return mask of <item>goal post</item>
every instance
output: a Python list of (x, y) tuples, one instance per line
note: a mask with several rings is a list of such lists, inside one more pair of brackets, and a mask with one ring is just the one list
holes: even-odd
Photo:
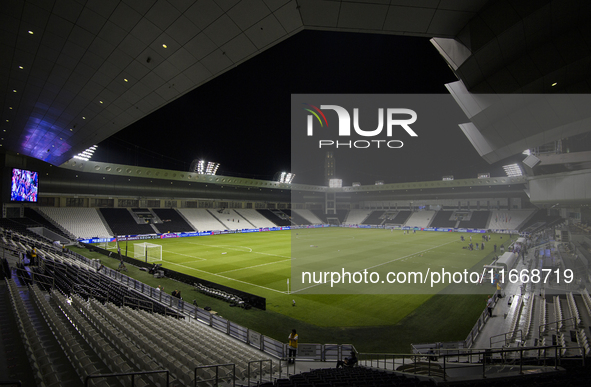
[(162, 261), (162, 247), (161, 245), (144, 242), (145, 243), (134, 243), (134, 258), (141, 260), (145, 260), (145, 262), (149, 262)]
[(106, 250), (116, 250), (117, 248), (117, 241), (115, 240), (111, 241), (105, 241), (100, 243), (100, 247)]

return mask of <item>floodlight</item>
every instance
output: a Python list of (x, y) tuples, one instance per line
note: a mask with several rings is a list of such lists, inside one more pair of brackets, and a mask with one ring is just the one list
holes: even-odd
[(357, 187), (361, 186), (361, 183), (359, 182), (353, 182), (352, 185), (352, 187)]
[(280, 172), (276, 173), (273, 180), (278, 182), (281, 183), (291, 184), (294, 178), (295, 178), (295, 174), (287, 172)]
[(490, 178), (490, 173), (478, 173), (477, 176), (478, 179), (483, 179)]
[(508, 177), (515, 177), (522, 176), (523, 172), (519, 165), (517, 163), (503, 166), (503, 168)]
[(375, 181), (375, 185), (384, 185), (384, 181), (382, 180), (377, 180), (379, 181)]
[(215, 175), (220, 165), (219, 163), (211, 162), (207, 162), (204, 160), (194, 160), (191, 164), (190, 171), (193, 172), (204, 175)]
[(97, 145), (93, 145), (93, 146), (74, 156), (73, 157), (73, 158), (85, 161), (89, 161), (93, 154), (97, 148)]
[(446, 175), (448, 176), (443, 176), (442, 179), (444, 181), (452, 181), (454, 180), (454, 176), (452, 175)]
[(329, 187), (332, 188), (341, 188), (342, 186), (342, 179), (330, 179), (329, 182)]

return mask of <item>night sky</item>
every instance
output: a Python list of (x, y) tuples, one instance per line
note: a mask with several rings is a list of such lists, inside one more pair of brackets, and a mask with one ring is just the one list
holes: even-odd
[[(385, 35), (310, 31), (303, 31), (249, 60), (162, 108), (99, 144), (93, 160), (140, 166), (180, 170), (188, 170), (192, 159), (204, 159), (221, 163), (218, 175), (265, 179), (271, 179), (276, 172), (290, 170), (290, 94), (448, 94), (444, 84), (458, 80), (427, 38), (406, 37)], [(474, 178), (477, 172), (491, 171), (492, 176), (499, 176), (478, 155), (459, 128), (446, 128), (444, 147), (441, 143), (430, 144), (425, 143), (417, 157), (436, 160), (437, 162), (406, 167), (405, 175), (386, 179), (386, 183), (441, 179), (442, 175), (452, 174), (457, 178)], [(303, 181), (296, 176), (294, 183), (317, 183), (316, 177), (321, 178), (323, 171), (320, 167), (313, 178)], [(344, 180), (363, 180), (351, 171), (340, 171)]]

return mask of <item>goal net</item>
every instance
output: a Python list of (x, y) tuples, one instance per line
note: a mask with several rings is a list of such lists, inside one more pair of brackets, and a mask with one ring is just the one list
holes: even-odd
[(109, 241), (101, 242), (100, 245), (101, 248), (109, 250), (116, 250), (117, 248), (117, 241), (115, 240), (111, 241)]
[(160, 245), (149, 243), (143, 242), (145, 243), (138, 243), (134, 244), (134, 258), (141, 260), (146, 260), (147, 262), (162, 261), (162, 246)]

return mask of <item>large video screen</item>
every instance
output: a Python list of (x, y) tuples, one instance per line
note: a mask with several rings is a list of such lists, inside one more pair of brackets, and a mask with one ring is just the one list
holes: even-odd
[(13, 168), (12, 172), (11, 193), (11, 201), (36, 202), (38, 201), (38, 173), (31, 171)]

